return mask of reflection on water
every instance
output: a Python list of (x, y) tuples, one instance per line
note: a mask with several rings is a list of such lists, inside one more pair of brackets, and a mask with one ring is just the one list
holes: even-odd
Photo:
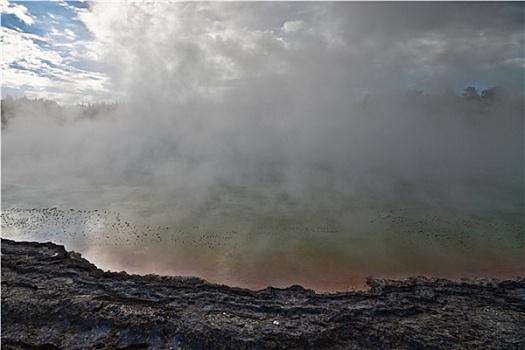
[(198, 200), (183, 193), (168, 198), (151, 194), (151, 189), (138, 187), (124, 187), (75, 192), (41, 188), (20, 188), (13, 184), (2, 186), (2, 237), (20, 240), (51, 241), (65, 245), (67, 249), (78, 251), (102, 269), (125, 270), (131, 273), (154, 273), (176, 275), (195, 275), (213, 282), (257, 289), (270, 285), (281, 287), (298, 284), (323, 292), (362, 288), (366, 276), (400, 277), (415, 274), (422, 274), (452, 278), (489, 276), (512, 277), (523, 275), (523, 257), (524, 227), (521, 215), (495, 213), (476, 216), (471, 213), (449, 212), (413, 205), (400, 206), (358, 196), (332, 196), (324, 192), (313, 193), (311, 200), (303, 201), (288, 195), (238, 187), (219, 187)]

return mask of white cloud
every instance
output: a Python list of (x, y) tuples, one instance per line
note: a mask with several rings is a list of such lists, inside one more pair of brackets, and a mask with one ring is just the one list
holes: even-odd
[(64, 31), (65, 36), (69, 39), (73, 40), (77, 37), (76, 36), (73, 31), (67, 28)]
[[(232, 3), (93, 3), (91, 10), (78, 15), (97, 39), (97, 53), (116, 68), (121, 89), (137, 90), (141, 84), (154, 90), (159, 83), (159, 90), (171, 90), (175, 95), (188, 96), (197, 91), (215, 91), (219, 95), (230, 90), (224, 88), (242, 81), (264, 76), (285, 76), (303, 86), (316, 83), (307, 76), (328, 79), (333, 76), (346, 82), (350, 89), (370, 90), (387, 80), (391, 85), (413, 79), (419, 83), (456, 86), (462, 80), (466, 82), (490, 69), (506, 69), (509, 58), (514, 58), (512, 52), (524, 44), (513, 23), (507, 24), (496, 18), (488, 22), (470, 20), (468, 16), (455, 13), (457, 5), (467, 12), (469, 5), (403, 4), (321, 3), (294, 4), (290, 3), (252, 4)], [(492, 4), (472, 6), (478, 16), (488, 16), (493, 13)], [(435, 20), (435, 14), (441, 12), (451, 20)], [(281, 39), (280, 33), (293, 34), (293, 38)], [(144, 82), (141, 77), (146, 75), (155, 79)], [(486, 57), (492, 57), (489, 66)]]
[(34, 43), (33, 39), (44, 40), (43, 38), (33, 34), (20, 33), (20, 32), (7, 28), (3, 28), (3, 52), (2, 63), (5, 69), (8, 69), (9, 65), (16, 64), (22, 66), (23, 69), (34, 70), (40, 68), (42, 61), (45, 60), (58, 65), (62, 64), (63, 59), (58, 53), (52, 50), (47, 50)]
[(287, 33), (291, 33), (296, 32), (302, 29), (304, 25), (304, 24), (302, 21), (298, 20), (294, 21), (288, 21), (283, 24), (283, 32)]
[(1, 13), (16, 15), (15, 16), (26, 24), (31, 25), (35, 23), (35, 18), (29, 14), (27, 8), (21, 5), (11, 3), (7, 0), (0, 0)]
[[(487, 17), (498, 5), (440, 4), (310, 3), (182, 3), (92, 2), (89, 8), (75, 8), (62, 1), (63, 6), (74, 12), (74, 20), (81, 21), (94, 37), (94, 41), (82, 40), (70, 29), (52, 30), (45, 39), (58, 51), (64, 65), (85, 59), (102, 62), (106, 70), (110, 67), (112, 87), (129, 95), (150, 91), (169, 91), (171, 96), (182, 99), (203, 95), (219, 100), (234, 88), (256, 78), (285, 80), (313, 93), (319, 83), (345, 89), (350, 96), (377, 89), (387, 81), (389, 85), (404, 84), (411, 86), (457, 86), (491, 70), (512, 70), (522, 54), (523, 36), (514, 23)], [(456, 12), (460, 9), (489, 19), (485, 21), (475, 21)], [(442, 13), (448, 20), (436, 19), (435, 13)], [(52, 53), (42, 51), (43, 57)], [(486, 74), (495, 77), (499, 74)]]
[[(53, 98), (60, 97), (59, 101), (65, 103), (77, 103), (93, 99), (95, 95), (100, 98), (102, 94), (113, 95), (107, 87), (110, 83), (108, 75), (101, 73), (84, 71), (70, 66), (71, 59), (68, 55), (64, 55), (56, 50), (60, 45), (55, 44), (51, 39), (28, 33), (23, 33), (7, 28), (3, 28), (2, 66), (3, 76), (3, 87), (23, 90), (27, 96), (48, 97), (51, 89)], [(48, 45), (35, 44), (35, 40), (48, 43)], [(80, 50), (81, 41), (73, 45)], [(54, 32), (50, 32), (51, 38)]]
[(70, 41), (75, 40), (77, 37), (74, 32), (70, 29), (69, 28), (65, 28), (61, 30), (59, 30), (54, 26), (53, 26), (48, 30), (48, 35), (54, 37), (54, 40), (60, 41), (58, 40), (63, 39)]

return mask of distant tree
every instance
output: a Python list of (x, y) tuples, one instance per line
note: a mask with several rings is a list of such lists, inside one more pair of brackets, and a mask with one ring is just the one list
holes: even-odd
[(486, 89), (481, 92), (481, 99), (489, 101), (494, 100), (495, 97), (497, 92), (497, 88), (495, 87), (491, 87), (487, 89)]
[(480, 98), (479, 92), (477, 91), (479, 90), (472, 86), (469, 86), (463, 90), (463, 92), (461, 96), (467, 100), (479, 100)]
[(12, 97), (8, 95), (7, 97), (1, 100), (1, 124), (2, 130), (6, 130), (4, 129), (7, 128), (9, 120), (13, 117), (14, 117), (15, 111), (15, 101)]
[(82, 104), (77, 104), (76, 109), (81, 111), (81, 118), (93, 119), (103, 114), (109, 113), (115, 111), (119, 105), (115, 102), (111, 103), (103, 102), (92, 102), (94, 103)]

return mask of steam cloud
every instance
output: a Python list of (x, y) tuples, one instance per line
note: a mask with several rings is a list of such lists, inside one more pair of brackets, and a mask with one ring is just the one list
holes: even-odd
[[(199, 273), (223, 282), (229, 278), (208, 267), (223, 264), (233, 270), (275, 270), (268, 283), (290, 283), (290, 270), (307, 285), (309, 275), (320, 276), (334, 269), (331, 281), (319, 279), (310, 283), (330, 285), (342, 270), (365, 273), (387, 271), (385, 266), (400, 265), (389, 273), (411, 272), (422, 263), (429, 272), (442, 273), (413, 251), (409, 262), (401, 257), (411, 248), (387, 240), (383, 234), (390, 227), (411, 238), (408, 226), (378, 220), (392, 210), (404, 210), (403, 218), (430, 214), (448, 218), (518, 224), (523, 236), (524, 149), (523, 62), (515, 59), (516, 49), (523, 49), (523, 20), (514, 4), (259, 3), (118, 4), (94, 3), (81, 17), (97, 39), (99, 53), (113, 70), (115, 89), (127, 96), (129, 101), (87, 117), (83, 109), (20, 102), (2, 118), (2, 174), (3, 208), (35, 206), (110, 210), (127, 214), (132, 222), (149, 223), (192, 231), (195, 237), (209, 231), (234, 232), (231, 246), (206, 253), (173, 245), (168, 252), (150, 245), (155, 251), (197, 259), (169, 270), (168, 262), (142, 262), (155, 271)], [(486, 259), (493, 262), (497, 254), (484, 246), (475, 258), (467, 254), (468, 269)], [(433, 250), (438, 257), (448, 256), (446, 247), (418, 247), (423, 252)], [(454, 251), (450, 268), (467, 253)], [(460, 95), (467, 86), (478, 84), (479, 95), (471, 89)], [(312, 233), (314, 227), (325, 227), (322, 235)], [(519, 254), (509, 264), (515, 273)], [(261, 273), (252, 278), (265, 282)], [(109, 263), (123, 268), (124, 262)], [(496, 78), (485, 78), (490, 70)], [(281, 267), (283, 276), (274, 272)]]

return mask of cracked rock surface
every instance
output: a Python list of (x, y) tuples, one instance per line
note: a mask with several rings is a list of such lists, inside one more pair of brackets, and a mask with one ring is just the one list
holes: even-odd
[(1, 344), (4, 349), (287, 349), (525, 349), (525, 279), (506, 280), (488, 279), (466, 280), (458, 282), (435, 278), (413, 277), (396, 281), (370, 277), (367, 281), (370, 291), (329, 294), (317, 294), (300, 286), (279, 289), (270, 287), (257, 291), (211, 284), (201, 279), (190, 277), (142, 276), (102, 271), (75, 252), (67, 252), (63, 246), (50, 243), (18, 242), (2, 239), (1, 324)]

